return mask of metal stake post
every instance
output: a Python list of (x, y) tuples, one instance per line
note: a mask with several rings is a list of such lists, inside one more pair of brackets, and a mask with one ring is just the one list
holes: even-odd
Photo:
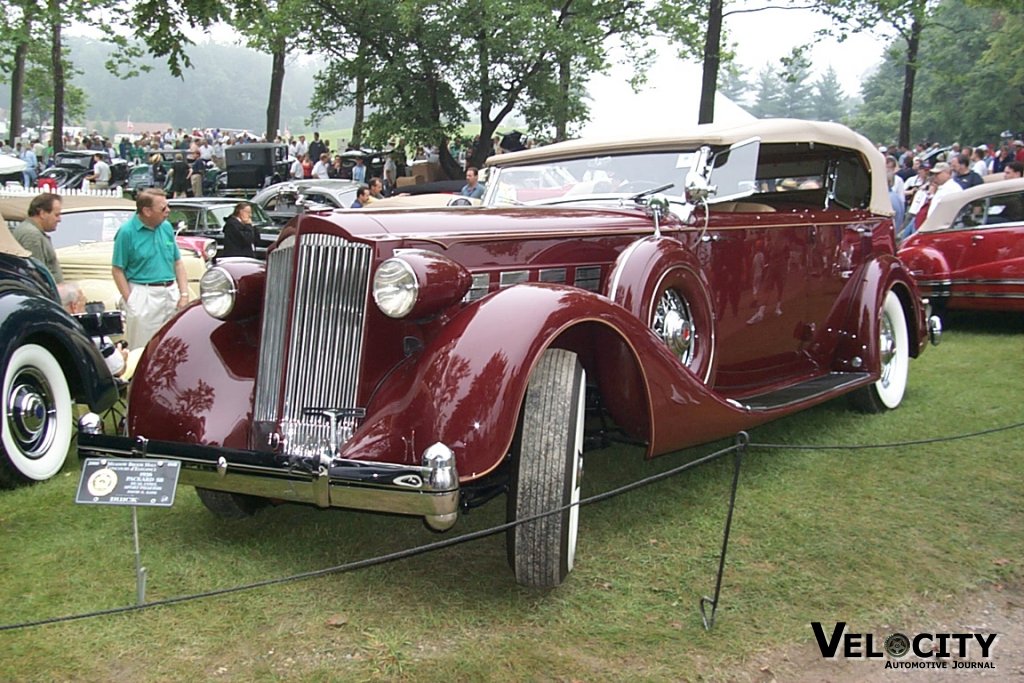
[(137, 506), (131, 505), (132, 516), (134, 543), (136, 576), (137, 580), (137, 604), (141, 605), (145, 603), (146, 577), (146, 568), (142, 566), (138, 527)]
[[(745, 432), (740, 432), (735, 439), (737, 447), (734, 458), (734, 471), (726, 522), (715, 589), (714, 598), (706, 596), (701, 598), (699, 607), (705, 629), (710, 630), (714, 623), (719, 600), (732, 519), (733, 515), (743, 454), (746, 450), (749, 443), (749, 435)], [(708, 615), (706, 608), (710, 603), (711, 609), (710, 615)]]

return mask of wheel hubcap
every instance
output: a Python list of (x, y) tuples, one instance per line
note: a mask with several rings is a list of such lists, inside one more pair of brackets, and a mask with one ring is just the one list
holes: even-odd
[(694, 352), (696, 332), (691, 312), (687, 303), (676, 290), (669, 289), (663, 293), (656, 309), (652, 327), (670, 349), (684, 365), (688, 365), (694, 357)]
[(41, 457), (48, 450), (53, 438), (53, 428), (56, 418), (56, 411), (49, 385), (41, 374), (27, 369), (16, 377), (8, 395), (6, 420), (11, 435), (24, 455), (33, 459)]
[(881, 320), (880, 341), (881, 379), (884, 386), (888, 386), (890, 379), (894, 359), (896, 356), (896, 341), (891, 322), (888, 317), (883, 315)]

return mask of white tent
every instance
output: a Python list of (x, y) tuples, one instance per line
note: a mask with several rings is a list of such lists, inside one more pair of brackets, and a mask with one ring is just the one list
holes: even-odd
[[(636, 137), (660, 136), (677, 134), (698, 123), (701, 82), (701, 67), (695, 64), (685, 63), (668, 55), (657, 60), (648, 73), (647, 83), (638, 92), (634, 92), (628, 82), (630, 74), (626, 68), (618, 65), (607, 75), (600, 75), (592, 79), (588, 88), (591, 105), (590, 121), (582, 127), (578, 137), (587, 138)], [(716, 94), (714, 124), (737, 124), (751, 121), (756, 118), (724, 95)]]

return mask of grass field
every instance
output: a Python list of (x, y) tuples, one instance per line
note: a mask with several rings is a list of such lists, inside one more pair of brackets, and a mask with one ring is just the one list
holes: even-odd
[[(750, 450), (744, 461), (717, 624), (707, 633), (701, 625), (697, 601), (713, 591), (732, 468), (729, 458), (582, 510), (577, 567), (563, 586), (547, 592), (517, 588), (506, 565), (503, 537), (496, 536), (387, 565), (136, 612), (0, 632), (0, 681), (335, 681), (368, 680), (453, 681), (629, 681), (732, 680), (766, 651), (812, 640), (810, 621), (848, 621), (854, 628), (898, 623), (919, 607), (988, 583), (1024, 578), (1023, 428), (968, 439), (877, 450)], [(439, 540), (416, 520), (287, 505), (235, 523), (217, 520), (203, 509), (192, 491), (182, 486), (174, 508), (138, 511), (149, 602), (309, 571)], [(969, 433), (1024, 421), (1020, 390), (1024, 372), (1024, 316), (952, 316), (943, 344), (912, 363), (909, 392), (901, 409), (879, 416), (857, 415), (840, 400), (755, 430), (751, 441), (795, 445), (874, 444)], [(136, 594), (130, 510), (73, 504), (79, 468), (75, 465), (46, 484), (0, 493), (0, 625), (134, 604)], [(588, 453), (584, 494), (589, 495), (674, 467), (723, 443), (643, 462), (639, 448), (621, 446)], [(502, 499), (463, 517), (449, 536), (504, 522)]]

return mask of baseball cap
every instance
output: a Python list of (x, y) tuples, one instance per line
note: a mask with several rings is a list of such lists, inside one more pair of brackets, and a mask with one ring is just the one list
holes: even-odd
[(944, 172), (951, 172), (951, 168), (949, 163), (944, 162), (940, 162), (933, 165), (930, 170), (930, 174), (936, 174)]

